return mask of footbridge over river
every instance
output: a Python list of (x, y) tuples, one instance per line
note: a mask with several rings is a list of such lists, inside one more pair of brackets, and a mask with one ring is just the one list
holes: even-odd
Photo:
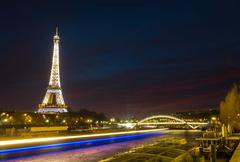
[(176, 125), (188, 126), (192, 129), (196, 129), (200, 127), (205, 126), (210, 123), (206, 122), (185, 121), (184, 119), (182, 119), (172, 116), (168, 115), (155, 115), (153, 116), (147, 117), (143, 119), (138, 122), (134, 123), (123, 123), (119, 124), (119, 125), (127, 127), (132, 128), (140, 126), (156, 126), (161, 125), (166, 127), (171, 126), (178, 126)]

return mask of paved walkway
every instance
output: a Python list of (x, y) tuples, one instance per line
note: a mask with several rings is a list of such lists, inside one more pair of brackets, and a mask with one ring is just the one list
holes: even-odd
[(232, 159), (231, 157), (230, 162), (240, 162), (240, 142), (233, 154)]

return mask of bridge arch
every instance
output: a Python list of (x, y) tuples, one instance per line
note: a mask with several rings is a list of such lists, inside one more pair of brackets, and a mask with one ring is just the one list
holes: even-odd
[(138, 122), (138, 124), (139, 124), (152, 119), (163, 118), (165, 118), (175, 120), (179, 122), (186, 123), (184, 120), (177, 118), (173, 116), (165, 115), (153, 115), (155, 116), (151, 116), (143, 119)]
[[(143, 119), (136, 123), (135, 124), (134, 126), (141, 125), (159, 125), (164, 124), (162, 125), (166, 124), (165, 125), (167, 124), (172, 125), (176, 124), (174, 125), (188, 125), (190, 128), (195, 129), (201, 126), (202, 125), (206, 125), (209, 123), (199, 122), (187, 122), (182, 119), (172, 116), (168, 115), (156, 115), (148, 117), (147, 117)], [(169, 122), (151, 122), (147, 123), (146, 121), (148, 121), (154, 119), (160, 119), (158, 118), (162, 119), (160, 118), (165, 119), (163, 118), (167, 119), (171, 119), (173, 121)]]

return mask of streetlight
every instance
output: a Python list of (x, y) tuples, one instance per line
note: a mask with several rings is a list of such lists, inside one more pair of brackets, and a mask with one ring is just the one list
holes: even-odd
[(92, 129), (92, 121), (94, 120), (90, 119), (86, 119), (88, 120), (86, 121), (89, 125), (90, 123), (90, 129)]
[(213, 121), (216, 121), (216, 117), (212, 116), (214, 117), (211, 117), (212, 122)]
[(111, 118), (110, 120), (111, 122), (115, 122), (115, 118)]
[(92, 123), (92, 119), (87, 119), (87, 123)]
[(4, 111), (2, 114), (1, 112), (1, 116), (7, 115), (6, 114)]
[(216, 128), (215, 123), (216, 125), (215, 120), (216, 122), (216, 117), (212, 116), (214, 117), (211, 117), (211, 118), (213, 125), (213, 131), (216, 132)]
[(6, 122), (4, 123), (8, 122), (8, 120), (6, 117), (4, 120), (3, 118), (3, 122)]

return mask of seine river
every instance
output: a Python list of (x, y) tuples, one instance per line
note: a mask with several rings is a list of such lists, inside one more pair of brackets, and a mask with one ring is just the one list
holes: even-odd
[(19, 157), (12, 158), (10, 159), (6, 159), (0, 160), (0, 161), (9, 162), (95, 162), (113, 155), (120, 152), (124, 152), (132, 148), (140, 146), (147, 144), (153, 143), (158, 140), (162, 138), (175, 137), (184, 137), (190, 142), (194, 144), (194, 138), (201, 136), (201, 131), (193, 130), (170, 130), (162, 134), (150, 136), (142, 138), (140, 138), (124, 141), (119, 142), (103, 143), (97, 146), (89, 146), (78, 148), (74, 148), (69, 149), (69, 148), (58, 150), (53, 151), (49, 153), (48, 151), (45, 151), (45, 153), (35, 151), (34, 154), (30, 155), (22, 155)]

